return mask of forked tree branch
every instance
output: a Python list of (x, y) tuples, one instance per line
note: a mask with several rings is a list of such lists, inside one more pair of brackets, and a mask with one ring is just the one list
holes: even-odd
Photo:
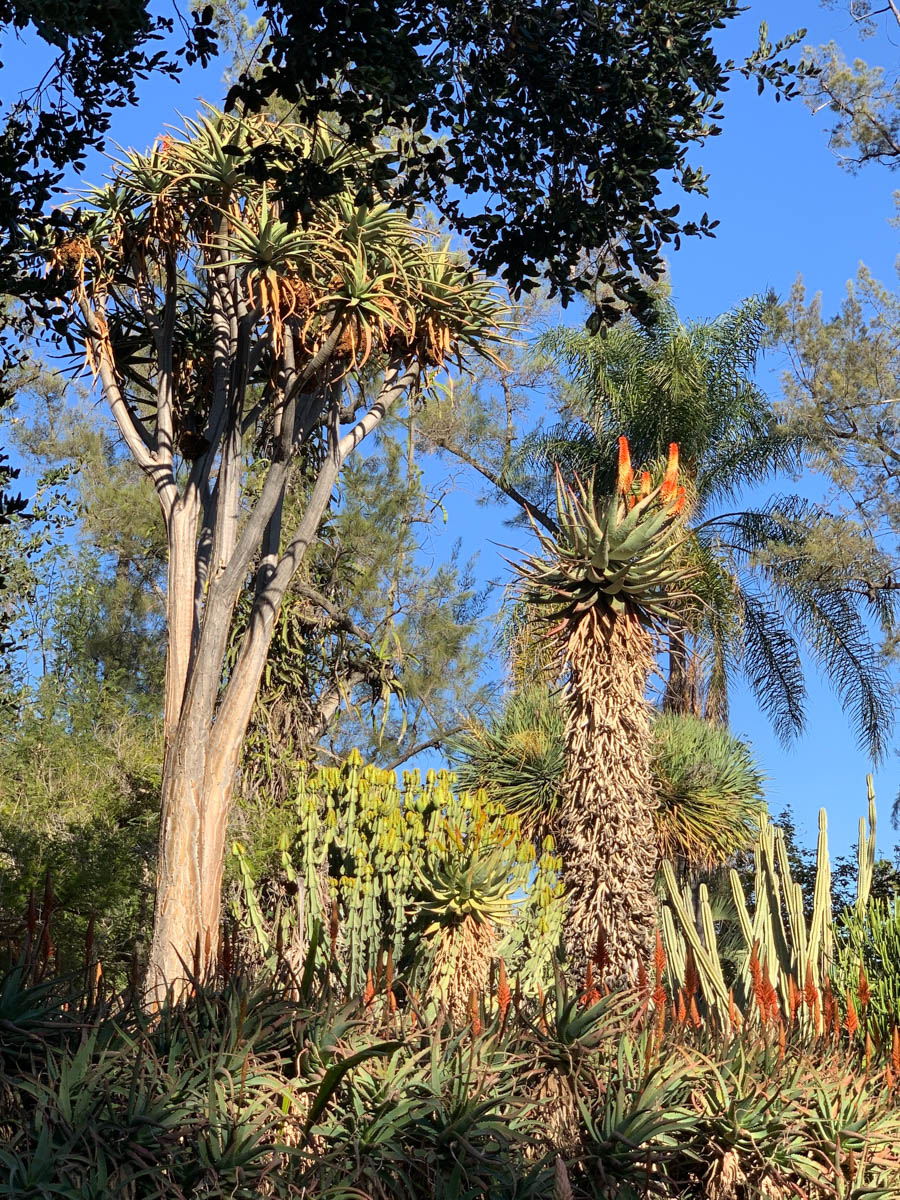
[(118, 428), (137, 465), (151, 480), (159, 498), (165, 520), (170, 520), (177, 493), (171, 461), (159, 461), (151, 448), (153, 443), (141, 421), (131, 412), (118, 384), (104, 316), (93, 309), (85, 296), (79, 303), (86, 323), (91, 351), (104, 394)]
[[(213, 755), (231, 744), (237, 731), (244, 729), (249, 719), (275, 626), (275, 620), (286, 592), (316, 535), (346, 457), (380, 422), (401, 397), (411, 391), (419, 379), (420, 371), (417, 363), (406, 365), (396, 362), (389, 365), (378, 397), (365, 417), (346, 435), (337, 442), (321, 467), (305, 511), (268, 584), (256, 596), (245, 635), (213, 728), (211, 750)], [(211, 615), (207, 609), (204, 634)]]

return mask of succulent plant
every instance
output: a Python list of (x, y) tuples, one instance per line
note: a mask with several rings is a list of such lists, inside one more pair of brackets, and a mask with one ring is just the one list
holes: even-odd
[(596, 606), (621, 614), (628, 608), (645, 622), (669, 616), (678, 600), (686, 597), (684, 569), (671, 564), (672, 555), (681, 540), (678, 518), (686, 503), (685, 488), (678, 484), (678, 447), (673, 443), (662, 481), (654, 488), (649, 471), (643, 471), (636, 483), (626, 438), (620, 438), (618, 483), (613, 497), (596, 498), (593, 486), (576, 479), (574, 488), (567, 486), (558, 470), (556, 482), (556, 535), (537, 532), (542, 555), (532, 556), (519, 566), (530, 600), (549, 609), (549, 616), (566, 621)]
[(656, 922), (655, 876), (657, 857), (654, 817), (656, 799), (650, 760), (651, 712), (645, 693), (655, 653), (650, 629), (671, 616), (685, 597), (689, 572), (672, 560), (681, 540), (680, 515), (687, 501), (684, 489), (678, 482), (678, 447), (672, 444), (663, 477), (655, 488), (648, 470), (635, 479), (626, 438), (620, 439), (616, 490), (612, 497), (599, 499), (580, 479), (569, 488), (557, 472), (557, 533), (537, 533), (541, 551), (518, 566), (524, 596), (547, 617), (567, 669), (566, 766), (561, 788), (565, 817), (558, 822), (558, 842), (566, 868), (567, 905), (566, 944), (574, 979), (583, 981), (589, 963), (594, 959), (600, 982), (612, 984), (636, 980), (639, 969), (649, 961)]
[(496, 955), (500, 931), (512, 922), (514, 895), (519, 885), (515, 868), (514, 849), (500, 847), (485, 853), (476, 846), (468, 850), (458, 842), (461, 857), (438, 860), (428, 875), (419, 872), (420, 897), (417, 905), (418, 917), (429, 952), (426, 994), (431, 1001), (444, 1006), (457, 1023), (474, 1013), (488, 986), (492, 961)]
[(548, 984), (562, 926), (560, 863), (550, 843), (537, 858), (531, 840), (522, 833), (519, 818), (483, 792), (456, 792), (454, 777), (446, 772), (405, 773), (401, 786), (394, 773), (366, 766), (355, 751), (342, 766), (300, 772), (280, 840), (267, 858), (254, 863), (244, 846), (236, 842), (233, 857), (238, 870), (236, 914), (251, 927), (258, 954), (274, 962), (277, 947), (292, 947), (291, 956), (300, 960), (317, 926), (330, 931), (319, 952), (345, 994), (358, 997), (379, 974), (379, 964), (389, 948), (397, 967), (429, 978), (419, 959), (433, 957), (439, 943), (438, 929), (449, 931), (467, 919), (492, 932), (491, 941), (511, 972)]

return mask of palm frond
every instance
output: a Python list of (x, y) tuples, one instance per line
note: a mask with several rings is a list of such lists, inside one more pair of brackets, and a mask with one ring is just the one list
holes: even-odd
[(843, 591), (817, 586), (814, 581), (794, 582), (780, 590), (798, 625), (803, 631), (814, 658), (831, 686), (840, 698), (861, 744), (877, 763), (884, 755), (888, 733), (892, 727), (895, 708), (894, 690), (883, 660), (855, 607)]
[(786, 741), (799, 734), (805, 726), (805, 710), (806, 690), (798, 644), (767, 598), (743, 588), (741, 597), (744, 648), (742, 662), (743, 671), (761, 708), (771, 721), (779, 737)]
[(537, 685), (512, 695), (496, 719), (490, 724), (476, 727), (457, 738), (450, 750), (460, 787), (469, 790), (484, 789), (492, 799), (502, 802), (508, 811), (518, 814), (530, 829), (543, 828), (552, 820), (560, 802), (560, 787), (565, 767), (565, 716), (558, 696), (545, 686)]

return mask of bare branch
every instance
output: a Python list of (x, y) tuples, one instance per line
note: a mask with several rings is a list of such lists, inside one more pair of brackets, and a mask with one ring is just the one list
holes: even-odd
[(439, 734), (428, 740), (415, 745), (386, 765), (383, 769), (387, 771), (394, 771), (400, 766), (416, 755), (430, 749), (440, 749), (448, 738), (463, 732), (468, 727), (462, 723), (441, 731)]
[(144, 426), (130, 409), (118, 385), (105, 319), (102, 314), (93, 311), (85, 296), (79, 303), (86, 323), (92, 354), (106, 399), (118, 428), (136, 463), (150, 478), (156, 490), (166, 521), (170, 518), (177, 493), (171, 462), (159, 462), (151, 450), (151, 441)]
[(157, 389), (156, 452), (159, 460), (171, 463), (174, 452), (174, 334), (176, 317), (177, 275), (174, 251), (169, 250), (167, 254), (164, 310), (162, 323), (153, 330), (157, 351), (158, 378)]
[(558, 528), (549, 514), (530, 501), (501, 475), (443, 437), (430, 436), (429, 440), (437, 447), (454, 456), (475, 470), (516, 503), (531, 517), (550, 533), (555, 534)]
[[(276, 618), (285, 594), (317, 533), (345, 458), (419, 380), (418, 363), (406, 365), (397, 361), (389, 366), (380, 392), (370, 411), (345, 437), (335, 442), (333, 431), (329, 438), (331, 450), (320, 470), (302, 518), (269, 583), (256, 595), (247, 630), (213, 730), (212, 754), (220, 744), (225, 745), (235, 728), (243, 728), (248, 720), (271, 640)], [(238, 554), (237, 550), (217, 587), (217, 581), (212, 581), (203, 634), (206, 640), (209, 625), (225, 620), (233, 608), (246, 566), (238, 576)], [(258, 530), (253, 545), (257, 546), (263, 530), (258, 504), (241, 537), (241, 544), (252, 525)], [(278, 467), (286, 468), (286, 464), (275, 463), (271, 468), (263, 489), (264, 494)], [(336, 396), (332, 406), (332, 417), (340, 410)], [(210, 610), (215, 592), (216, 613)]]

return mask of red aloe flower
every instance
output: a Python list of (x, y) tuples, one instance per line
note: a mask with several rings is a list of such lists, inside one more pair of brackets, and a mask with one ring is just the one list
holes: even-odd
[(511, 1003), (511, 994), (508, 982), (504, 959), (500, 958), (497, 994), (498, 1012), (501, 1023), (505, 1020), (509, 1008)]
[(679, 448), (677, 443), (671, 443), (669, 447), (668, 460), (660, 492), (660, 499), (663, 503), (674, 496), (676, 492), (679, 463)]
[(631, 463), (630, 451), (627, 437), (621, 436), (618, 440), (618, 464), (617, 491), (625, 495), (629, 494), (634, 478), (634, 474)]
[(853, 1037), (859, 1026), (859, 1022), (857, 1012), (850, 992), (848, 990), (847, 995), (847, 1010), (845, 1022), (848, 1034)]

